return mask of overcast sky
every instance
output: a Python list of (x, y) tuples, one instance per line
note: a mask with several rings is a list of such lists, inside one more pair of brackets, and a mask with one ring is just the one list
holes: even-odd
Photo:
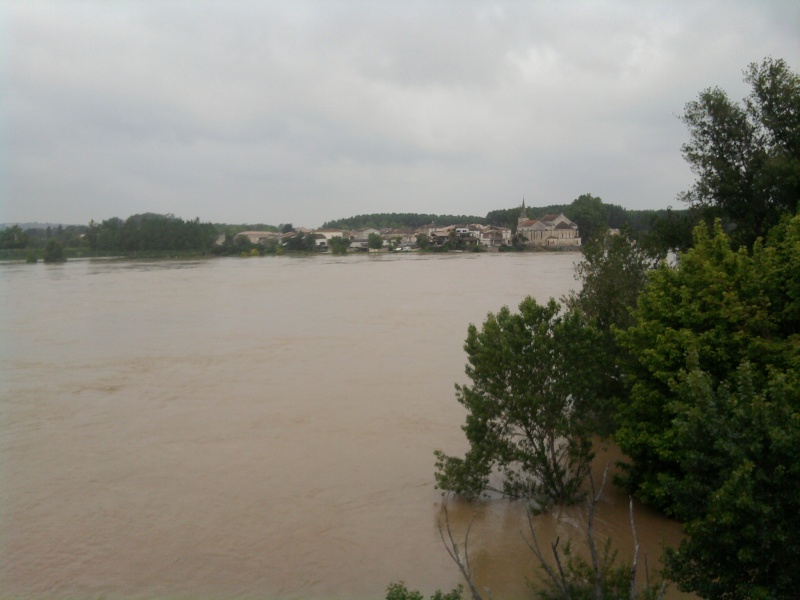
[(741, 70), (767, 56), (785, 59), (796, 72), (800, 66), (800, 1), (545, 2), (435, 1), (147, 1), (49, 2), (0, 0), (0, 222), (84, 223), (143, 212), (171, 213), (186, 219), (227, 223), (260, 222), (315, 227), (330, 219), (374, 212), (415, 212), (484, 215), (491, 210), (525, 203), (536, 206), (569, 202), (585, 192), (630, 209), (681, 207), (675, 196), (694, 180), (679, 151), (687, 132), (677, 116), (702, 89), (719, 85), (738, 101), (747, 94)]

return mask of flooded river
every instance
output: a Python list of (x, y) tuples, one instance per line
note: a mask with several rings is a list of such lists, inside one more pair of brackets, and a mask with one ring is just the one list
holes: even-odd
[[(541, 301), (562, 296), (575, 286), (572, 253), (513, 255), (371, 256), (227, 259), (158, 262), (72, 261), (60, 266), (0, 264), (0, 579), (3, 598), (140, 598), (382, 598), (388, 582), (400, 580), (427, 593), (461, 582), (442, 545), (437, 528), (442, 502), (433, 480), (433, 451), (464, 452), (463, 409), (456, 403), (452, 384), (465, 381), (463, 344), (467, 325), (530, 294)], [(460, 536), (477, 508), (470, 546), (480, 585), (491, 588), (494, 599), (522, 597), (537, 567), (518, 531), (526, 527), (523, 505), (499, 500), (474, 505), (451, 503), (452, 531)], [(626, 555), (632, 546), (626, 499), (611, 488), (601, 504), (597, 518), (600, 537), (613, 533)], [(663, 540), (673, 545), (679, 538), (679, 528), (637, 505), (637, 534), (652, 567)], [(543, 539), (574, 536), (579, 544), (586, 510), (579, 507), (540, 517), (535, 524)]]

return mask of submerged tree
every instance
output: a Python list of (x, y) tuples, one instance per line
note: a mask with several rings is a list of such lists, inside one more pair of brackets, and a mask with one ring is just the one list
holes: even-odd
[[(662, 600), (668, 584), (659, 578), (651, 582), (645, 553), (645, 581), (640, 583), (638, 579), (640, 566), (639, 557), (640, 551), (633, 514), (633, 501), (629, 500), (630, 525), (634, 544), (632, 562), (617, 562), (618, 551), (612, 548), (611, 538), (607, 538), (605, 544), (598, 548), (594, 526), (595, 515), (607, 481), (609, 465), (607, 463), (599, 491), (590, 473), (591, 494), (589, 498), (585, 541), (591, 558), (587, 560), (578, 553), (573, 552), (571, 540), (559, 549), (559, 538), (550, 544), (551, 560), (542, 549), (535, 529), (531, 510), (527, 512), (527, 534), (520, 530), (522, 536), (542, 570), (541, 578), (543, 585), (532, 588), (532, 596), (541, 600), (618, 600), (624, 598), (631, 600)], [(437, 518), (439, 533), (446, 550), (466, 581), (472, 600), (483, 600), (483, 596), (477, 586), (469, 548), (469, 536), (477, 511), (473, 515), (467, 527), (462, 542), (457, 542), (451, 527), (446, 498), (442, 505), (444, 524)], [(387, 600), (424, 600), (419, 592), (409, 590), (401, 583), (390, 586), (391, 596), (387, 594)], [(438, 590), (431, 600), (463, 600), (463, 589), (460, 585), (445, 597)], [(492, 598), (491, 591), (485, 588), (487, 598)]]
[[(437, 487), (471, 499), (492, 490), (513, 497), (532, 499), (542, 507), (552, 503), (572, 503), (581, 497), (581, 487), (592, 457), (591, 435), (594, 427), (592, 412), (594, 400), (595, 361), (591, 360), (597, 339), (596, 330), (585, 326), (583, 315), (577, 311), (562, 313), (560, 305), (553, 300), (542, 306), (529, 296), (519, 305), (519, 313), (513, 313), (505, 306), (496, 315), (489, 314), (480, 331), (470, 324), (464, 348), (468, 355), (467, 374), (472, 381), (471, 385), (456, 385), (457, 400), (469, 410), (464, 430), (471, 447), (464, 458), (448, 456), (441, 451), (436, 451)], [(493, 474), (501, 479), (500, 485), (494, 483)]]
[(55, 238), (51, 238), (44, 247), (44, 263), (62, 263), (67, 261), (64, 247)]
[(677, 551), (668, 552), (669, 575), (685, 589), (709, 598), (792, 598), (800, 582), (796, 565), (800, 559), (800, 487), (800, 244), (800, 215), (783, 221), (769, 233), (767, 244), (733, 250), (718, 221), (711, 237), (703, 226), (695, 229), (695, 247), (681, 256), (675, 268), (665, 265), (653, 272), (639, 300), (634, 325), (620, 334), (620, 341), (635, 359), (629, 374), (633, 385), (630, 403), (621, 414), (621, 425), (615, 436), (623, 452), (630, 457), (625, 483), (641, 498), (683, 521), (689, 537)]
[[(674, 384), (687, 370), (687, 356), (694, 356), (694, 366), (710, 376), (714, 387), (729, 379), (744, 360), (753, 366), (756, 385), (763, 385), (771, 370), (797, 369), (800, 365), (800, 277), (796, 268), (800, 262), (800, 217), (796, 217), (781, 226), (767, 246), (756, 244), (750, 255), (745, 247), (733, 252), (728, 238), (718, 222), (711, 237), (703, 226), (695, 229), (695, 248), (680, 256), (677, 266), (663, 265), (650, 274), (647, 287), (639, 298), (633, 326), (618, 334), (620, 343), (632, 359), (628, 375), (632, 388), (630, 400), (620, 414), (621, 425), (614, 438), (632, 461), (627, 467), (626, 485), (644, 500), (680, 519), (689, 519), (696, 515), (714, 485), (709, 477), (703, 492), (686, 489), (685, 448), (676, 435), (676, 420), (690, 407), (677, 402)], [(706, 447), (715, 440), (708, 438), (703, 442)]]

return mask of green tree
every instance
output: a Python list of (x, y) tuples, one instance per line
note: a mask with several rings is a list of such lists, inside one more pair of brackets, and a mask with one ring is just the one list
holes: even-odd
[(356, 216), (327, 222), (323, 224), (322, 228), (338, 228), (356, 230), (370, 227), (378, 229), (389, 228), (395, 229), (404, 228), (417, 228), (431, 224), (438, 226), (446, 226), (458, 223), (484, 223), (485, 219), (481, 217), (465, 215), (444, 215), (409, 213), (377, 213)]
[[(480, 331), (473, 325), (469, 326), (465, 347), (468, 357), (466, 372), (472, 383), (468, 385), (456, 385), (456, 398), (468, 411), (464, 430), (471, 447), (464, 458), (452, 457), (437, 450), (436, 475), (437, 487), (472, 499), (487, 491), (497, 491), (509, 496), (531, 499), (543, 507), (551, 503), (570, 503), (581, 497), (580, 487), (587, 473), (593, 453), (591, 447), (594, 363), (591, 359), (596, 341), (595, 330), (586, 327), (580, 312), (561, 312), (561, 307), (553, 300), (542, 306), (529, 296), (519, 306), (519, 313), (513, 313), (505, 306), (495, 315), (489, 314)], [(490, 484), (490, 475), (496, 471), (503, 481), (499, 489)]]
[(595, 197), (590, 194), (583, 194), (574, 200), (565, 212), (566, 216), (578, 225), (580, 233), (584, 243), (593, 239), (604, 231), (608, 226), (608, 218), (605, 206), (599, 197)]
[(124, 221), (115, 217), (104, 221), (98, 225), (93, 220), (87, 229), (87, 243), (93, 251), (116, 252), (123, 254), (136, 254), (143, 252), (191, 251), (203, 253), (213, 251), (222, 252), (228, 248), (214, 250), (214, 243), (219, 234), (214, 226), (209, 223), (200, 223), (198, 219), (184, 221), (170, 214), (166, 215), (151, 213), (131, 215)]
[(753, 89), (742, 105), (732, 102), (724, 91), (718, 88), (704, 90), (697, 100), (686, 104), (683, 118), (692, 139), (682, 147), (683, 155), (697, 176), (694, 187), (682, 197), (687, 202), (730, 221), (736, 227), (735, 238), (739, 243), (749, 246), (778, 222), (783, 213), (795, 214), (800, 196), (800, 79), (784, 61), (767, 58), (760, 65), (753, 62), (745, 72), (745, 80)]
[[(397, 582), (389, 585), (386, 593), (385, 600), (424, 600), (424, 595), (417, 590), (409, 590), (403, 582)], [(440, 590), (436, 590), (436, 592), (430, 596), (430, 600), (463, 600), (463, 588), (459, 586), (449, 592), (445, 593)]]
[(114, 217), (105, 220), (98, 226), (96, 246), (98, 250), (118, 252), (122, 250), (121, 244), (123, 221), (119, 218)]
[(676, 442), (682, 446), (680, 461), (685, 477), (683, 485), (706, 500), (684, 527), (689, 536), (682, 541), (679, 548), (667, 551), (667, 573), (684, 591), (696, 593), (705, 598), (794, 598), (800, 585), (800, 574), (796, 567), (800, 562), (800, 408), (797, 371), (773, 372), (762, 386), (748, 361), (744, 362), (729, 380), (715, 386), (714, 378), (693, 365), (691, 357), (687, 373), (681, 375), (673, 386), (677, 404), (674, 430)]
[(285, 247), (288, 252), (310, 252), (314, 250), (316, 245), (314, 235), (305, 235), (303, 231), (298, 231), (294, 236), (290, 237), (285, 240)]
[(625, 328), (633, 324), (633, 318), (630, 312), (636, 305), (636, 300), (645, 286), (648, 273), (656, 266), (657, 261), (632, 239), (628, 231), (624, 229), (621, 233), (613, 235), (607, 232), (582, 247), (582, 261), (577, 265), (575, 278), (582, 282), (581, 290), (572, 295), (571, 305), (578, 307), (589, 317), (595, 320), (603, 331), (610, 333), (612, 327)]
[(22, 249), (27, 247), (29, 243), (29, 235), (23, 231), (18, 225), (14, 225), (1, 231), (0, 232), (0, 248), (5, 249)]
[(345, 255), (351, 243), (351, 240), (348, 238), (343, 238), (339, 236), (335, 236), (330, 240), (330, 244), (331, 250), (334, 255)]
[(66, 256), (64, 248), (55, 238), (51, 238), (47, 242), (44, 249), (44, 263), (61, 263), (66, 262)]
[(616, 329), (626, 329), (633, 324), (632, 310), (636, 307), (637, 298), (647, 282), (648, 273), (655, 267), (657, 261), (632, 240), (627, 228), (617, 235), (600, 234), (582, 247), (582, 261), (577, 265), (575, 278), (583, 282), (579, 291), (571, 294), (565, 301), (571, 310), (579, 310), (587, 317), (589, 325), (596, 329), (598, 335), (597, 350), (593, 357), (598, 375), (595, 381), (597, 400), (595, 411), (599, 431), (606, 434), (613, 432), (616, 405), (629, 391), (624, 380), (625, 351), (620, 347), (615, 334)]
[(620, 335), (621, 342), (631, 353), (632, 402), (622, 414), (616, 440), (633, 462), (627, 466), (627, 485), (645, 500), (684, 521), (688, 538), (666, 555), (669, 576), (685, 590), (710, 598), (793, 598), (800, 583), (800, 498), (800, 215), (783, 220), (769, 232), (766, 244), (756, 243), (750, 255), (744, 246), (735, 252), (718, 221), (711, 236), (703, 226), (695, 229), (695, 247), (681, 256), (675, 268), (664, 265), (652, 273), (638, 303), (634, 325)]
[(86, 240), (90, 249), (95, 252), (98, 248), (99, 225), (93, 220), (90, 220), (88, 228), (86, 232)]
[(633, 461), (627, 466), (626, 483), (642, 499), (683, 520), (693, 519), (702, 510), (715, 485), (709, 478), (707, 487), (686, 486), (685, 446), (676, 435), (676, 422), (688, 406), (677, 401), (674, 385), (687, 371), (686, 356), (694, 357), (692, 367), (710, 376), (713, 388), (728, 380), (745, 360), (751, 365), (756, 385), (763, 385), (770, 372), (800, 368), (800, 304), (800, 271), (789, 269), (800, 264), (800, 216), (782, 224), (766, 248), (756, 243), (750, 256), (745, 247), (734, 252), (718, 221), (711, 236), (704, 227), (695, 228), (695, 247), (679, 257), (677, 266), (662, 265), (650, 274), (647, 286), (639, 298), (633, 326), (618, 335), (631, 360), (628, 371), (632, 387), (630, 402), (620, 413), (620, 426), (615, 437), (621, 448)]
[(233, 241), (234, 253), (239, 254), (249, 254), (252, 250), (256, 248), (256, 244), (253, 243), (247, 235), (238, 235), (234, 236)]
[(280, 244), (280, 240), (277, 238), (268, 238), (261, 244), (263, 247), (263, 253), (273, 255), (277, 254), (282, 251)]
[(672, 252), (685, 252), (693, 245), (693, 230), (701, 219), (697, 211), (693, 209), (677, 211), (669, 208), (661, 212), (654, 212), (651, 217), (649, 225), (649, 231), (643, 235), (641, 241), (651, 254), (665, 256)]
[(518, 223), (518, 219), (521, 213), (519, 205), (515, 207), (506, 209), (499, 209), (488, 212), (485, 220), (487, 224), (498, 226), (508, 227), (515, 231)]
[(417, 244), (420, 248), (424, 250), (428, 249), (430, 245), (430, 241), (429, 236), (425, 233), (421, 233), (416, 236), (416, 240)]
[(379, 249), (383, 247), (383, 240), (379, 234), (375, 233), (369, 233), (368, 238), (367, 245), (368, 243), (368, 248), (373, 249)]

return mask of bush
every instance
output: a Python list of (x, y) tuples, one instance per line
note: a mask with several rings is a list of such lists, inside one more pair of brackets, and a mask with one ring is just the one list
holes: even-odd
[[(409, 590), (403, 582), (397, 582), (389, 585), (387, 589), (386, 600), (424, 600), (423, 594), (416, 590)], [(447, 593), (443, 593), (441, 590), (437, 590), (430, 598), (430, 600), (463, 600), (463, 587), (460, 585)]]
[(44, 247), (44, 263), (61, 263), (66, 262), (66, 255), (63, 246), (56, 240), (51, 238)]

